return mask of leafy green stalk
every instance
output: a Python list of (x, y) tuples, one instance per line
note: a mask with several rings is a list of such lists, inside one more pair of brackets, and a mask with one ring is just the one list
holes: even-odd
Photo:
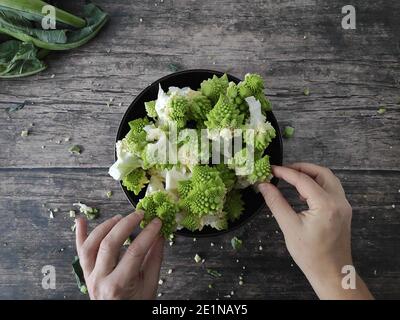
[(0, 32), (25, 42), (29, 42), (40, 48), (51, 50), (66, 50), (76, 48), (86, 43), (94, 37), (95, 37), (108, 20), (108, 15), (98, 7), (91, 3), (84, 6), (83, 15), (87, 23), (85, 27), (75, 30), (62, 29), (58, 30), (45, 30), (35, 27), (31, 21), (13, 12), (5, 10), (0, 10)]
[[(38, 0), (0, 0), (0, 10), (11, 10), (20, 15), (30, 20), (39, 21), (46, 15), (42, 13), (42, 8), (48, 4), (46, 2)], [(54, 7), (55, 9), (55, 17), (56, 21), (60, 22), (73, 27), (78, 28), (84, 28), (87, 22), (83, 19), (58, 8)]]

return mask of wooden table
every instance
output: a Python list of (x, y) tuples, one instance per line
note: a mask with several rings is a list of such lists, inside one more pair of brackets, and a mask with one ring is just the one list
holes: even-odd
[[(376, 298), (400, 298), (400, 153), (400, 37), (400, 4), (397, 0), (351, 1), (357, 10), (357, 30), (345, 30), (341, 28), (342, 2), (311, 0), (243, 0), (197, 1), (191, 0), (119, 1), (95, 0), (111, 15), (111, 21), (98, 37), (78, 50), (50, 54), (47, 71), (33, 77), (0, 82), (0, 298), (13, 299), (86, 299), (77, 289), (70, 264), (75, 253), (74, 236), (70, 229), (73, 221), (68, 215), (73, 203), (79, 201), (100, 208), (102, 217), (91, 226), (117, 213), (127, 213), (132, 209), (119, 186), (106, 172), (113, 161), (114, 141), (119, 123), (127, 107), (137, 94), (151, 82), (171, 72), (170, 63), (185, 68), (208, 68), (225, 71), (240, 77), (249, 72), (258, 72), (266, 79), (267, 93), (273, 103), (274, 112), (281, 126), (291, 125), (296, 129), (294, 138), (284, 141), (284, 162), (307, 161), (331, 167), (340, 178), (354, 210), (352, 232), (354, 262)], [(179, 237), (171, 248), (167, 243), (162, 273), (161, 299), (214, 299), (234, 292), (234, 298), (263, 299), (311, 299), (316, 297), (303, 275), (290, 258), (275, 220), (268, 217), (266, 208), (248, 224), (235, 232), (211, 239), (191, 239)], [(43, 290), (41, 268), (45, 265), (56, 266), (57, 290)], [(283, 183), (279, 186), (297, 210), (302, 206), (296, 193)], [(236, 252), (231, 248), (230, 239), (235, 235), (244, 240), (243, 250)], [(71, 155), (68, 149), (73, 143), (83, 147), (82, 155)], [(26, 108), (9, 114), (5, 109), (26, 101)], [(222, 272), (222, 278), (214, 279), (206, 273), (206, 267)], [(193, 258), (197, 253), (206, 260), (203, 265), (196, 264)], [(387, 110), (385, 114), (378, 114), (377, 109), (384, 104)], [(21, 131), (29, 128), (29, 137), (21, 137)], [(55, 210), (54, 219), (49, 219), (49, 209)], [(105, 196), (108, 190), (114, 192), (110, 200)], [(242, 273), (245, 285), (237, 284)], [(302, 94), (309, 87), (310, 96)], [(175, 271), (170, 275), (166, 274), (171, 267)]]

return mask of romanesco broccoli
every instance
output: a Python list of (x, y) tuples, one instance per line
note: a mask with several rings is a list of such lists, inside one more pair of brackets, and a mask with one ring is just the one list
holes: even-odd
[(209, 98), (211, 102), (215, 104), (219, 98), (221, 94), (225, 94), (229, 82), (228, 78), (226, 74), (225, 74), (219, 78), (215, 74), (211, 79), (205, 80), (201, 83), (201, 90), (202, 94)]
[(141, 223), (141, 227), (144, 228), (148, 224), (155, 218), (158, 217), (162, 221), (161, 234), (167, 239), (171, 236), (176, 229), (176, 215), (179, 211), (179, 208), (175, 201), (170, 196), (167, 192), (162, 191), (158, 191), (146, 196), (140, 200), (137, 206), (137, 210), (144, 210), (144, 217)]
[(138, 195), (140, 192), (145, 186), (149, 181), (144, 170), (140, 168), (137, 168), (127, 175), (122, 181), (123, 186), (125, 186), (129, 191), (133, 191), (135, 195)]
[(224, 212), (226, 212), (229, 221), (234, 221), (238, 219), (242, 213), (244, 209), (244, 204), (240, 191), (236, 189), (234, 189), (228, 193), (226, 197), (226, 201), (224, 205)]

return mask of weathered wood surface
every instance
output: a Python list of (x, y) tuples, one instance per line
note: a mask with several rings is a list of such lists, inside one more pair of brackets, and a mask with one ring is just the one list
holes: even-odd
[[(130, 206), (115, 182), (107, 176), (107, 168), (113, 161), (114, 138), (122, 115), (133, 98), (149, 83), (170, 72), (168, 65), (175, 62), (185, 68), (211, 68), (242, 76), (247, 72), (260, 72), (267, 80), (267, 92), (274, 105), (274, 112), (282, 127), (290, 123), (296, 130), (295, 137), (284, 144), (285, 163), (300, 160), (323, 164), (334, 168), (342, 180), (354, 209), (353, 228), (354, 259), (362, 275), (377, 298), (400, 298), (400, 215), (400, 159), (400, 66), (399, 62), (400, 46), (400, 3), (396, 1), (352, 1), (357, 10), (357, 30), (341, 29), (341, 4), (337, 1), (288, 0), (284, 1), (183, 1), (103, 1), (97, 1), (111, 16), (111, 21), (99, 36), (81, 49), (50, 55), (48, 70), (34, 77), (0, 82), (0, 298), (84, 298), (77, 290), (69, 266), (74, 253), (71, 219), (66, 216), (73, 203), (79, 200), (100, 208), (104, 219), (114, 214), (129, 211)], [(293, 266), (275, 222), (263, 212), (250, 223), (234, 233), (244, 239), (244, 249), (236, 254), (230, 248), (231, 234), (211, 239), (178, 239), (172, 248), (167, 245), (162, 273), (166, 283), (161, 286), (162, 298), (185, 299), (222, 297), (234, 290), (236, 298), (316, 298), (297, 266)], [(41, 288), (41, 266), (53, 264), (57, 271), (57, 289), (46, 291)], [(294, 192), (282, 183), (282, 189), (295, 207), (301, 206)], [(20, 111), (8, 115), (6, 108), (24, 101), (33, 102)], [(70, 144), (80, 144), (85, 150), (80, 156), (71, 156), (67, 150)], [(214, 280), (205, 273), (205, 266), (222, 271), (223, 278)], [(195, 265), (193, 258), (196, 252), (207, 259), (204, 266)], [(48, 208), (60, 208), (53, 221), (48, 218)], [(25, 138), (20, 137), (20, 131), (30, 127), (31, 134)], [(239, 287), (237, 277), (244, 272), (245, 286)], [(380, 105), (386, 105), (387, 111), (383, 116), (376, 113)], [(111, 200), (104, 197), (107, 190), (115, 191)], [(310, 96), (303, 96), (304, 87), (310, 87)], [(172, 275), (165, 275), (169, 267), (175, 270)], [(110, 98), (115, 99), (110, 108), (106, 106)], [(207, 288), (212, 281), (215, 285), (213, 291)], [(259, 251), (260, 240), (263, 250)]]

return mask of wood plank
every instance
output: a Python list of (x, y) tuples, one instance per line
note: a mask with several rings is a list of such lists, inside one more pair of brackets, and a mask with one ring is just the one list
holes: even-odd
[[(241, 77), (247, 72), (260, 72), (266, 79), (268, 93), (275, 107), (275, 113), (282, 127), (289, 124), (296, 128), (296, 139), (286, 142), (285, 155), (288, 162), (299, 160), (315, 162), (338, 168), (386, 169), (393, 170), (399, 167), (400, 131), (399, 83), (400, 75), (397, 33), (399, 23), (391, 9), (400, 7), (396, 1), (379, 1), (372, 4), (360, 3), (357, 31), (345, 31), (340, 28), (340, 8), (335, 4), (322, 4), (312, 1), (280, 1), (278, 5), (271, 1), (254, 1), (250, 7), (246, 1), (225, 1), (168, 1), (149, 8), (148, 3), (132, 3), (128, 1), (116, 4), (103, 1), (98, 1), (111, 15), (112, 21), (96, 40), (77, 50), (52, 54), (49, 60), (50, 69), (36, 77), (0, 82), (0, 108), (4, 110), (11, 105), (27, 100), (35, 103), (14, 114), (0, 113), (0, 131), (1, 141), (0, 166), (9, 168), (74, 167), (107, 167), (113, 162), (113, 141), (122, 115), (131, 101), (147, 84), (170, 72), (168, 66), (171, 62), (180, 64), (185, 68), (211, 68), (228, 71)], [(82, 145), (86, 151), (79, 157), (70, 156), (67, 149), (73, 143)], [(21, 139), (20, 131), (29, 127), (31, 123), (35, 124), (28, 139)], [(380, 105), (386, 105), (388, 112), (380, 117), (376, 112)], [(306, 97), (302, 94), (304, 87), (310, 87), (311, 95)], [(110, 98), (114, 98), (114, 104), (110, 109), (106, 105)], [(64, 137), (71, 137), (71, 142), (63, 143)]]
[[(0, 298), (65, 298), (85, 299), (78, 291), (71, 273), (70, 264), (75, 253), (73, 233), (69, 230), (73, 220), (67, 214), (77, 200), (101, 209), (101, 219), (90, 223), (91, 227), (116, 213), (126, 213), (132, 210), (118, 185), (111, 180), (102, 169), (36, 169), (32, 170), (4, 169), (0, 171), (1, 184), (0, 189)], [(290, 258), (284, 245), (283, 237), (274, 219), (265, 217), (269, 213), (263, 210), (250, 222), (235, 232), (209, 239), (198, 239), (195, 243), (191, 238), (178, 237), (171, 248), (167, 243), (161, 276), (166, 282), (159, 288), (165, 299), (223, 298), (233, 290), (236, 298), (256, 299), (260, 298), (273, 299), (283, 298), (294, 299), (316, 298), (306, 280)], [(400, 272), (398, 268), (400, 263), (399, 252), (400, 235), (397, 231), (400, 225), (399, 204), (400, 172), (344, 171), (338, 172), (353, 208), (353, 252), (356, 265), (374, 294), (379, 298), (399, 298)], [(49, 292), (41, 288), (41, 268), (47, 264), (55, 265), (57, 274), (57, 289)], [(298, 211), (302, 206), (297, 196), (286, 184), (281, 184), (281, 190)], [(237, 252), (231, 250), (230, 239), (235, 235), (244, 240), (244, 248)], [(218, 270), (224, 275), (215, 280), (206, 273), (206, 267)], [(196, 264), (193, 259), (196, 252), (207, 261), (203, 264)], [(49, 209), (60, 208), (53, 219), (49, 219)], [(107, 190), (115, 191), (111, 199), (104, 197)], [(238, 276), (243, 273), (244, 285), (239, 287)], [(174, 271), (171, 276), (166, 274), (171, 267)], [(214, 283), (214, 289), (208, 289), (208, 283)], [(259, 250), (260, 244), (264, 250)]]

